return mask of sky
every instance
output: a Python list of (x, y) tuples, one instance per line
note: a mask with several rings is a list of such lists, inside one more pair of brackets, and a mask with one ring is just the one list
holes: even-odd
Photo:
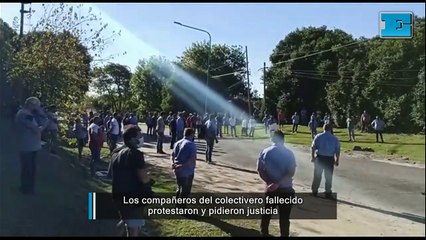
[[(263, 86), (260, 79), (262, 75), (261, 69), (264, 62), (269, 66), (269, 56), (280, 40), (284, 39), (286, 35), (298, 28), (313, 26), (326, 26), (330, 29), (339, 28), (357, 38), (363, 36), (369, 38), (379, 34), (379, 11), (410, 11), (418, 16), (425, 17), (425, 3), (419, 3), (328, 3), (96, 3), (84, 3), (81, 13), (85, 13), (91, 7), (93, 13), (101, 15), (102, 21), (109, 24), (108, 31), (121, 30), (122, 35), (104, 51), (105, 56), (112, 54), (119, 55), (112, 61), (129, 66), (133, 71), (140, 59), (148, 58), (153, 55), (160, 55), (173, 60), (194, 42), (208, 40), (208, 34), (173, 24), (174, 21), (206, 30), (212, 35), (212, 44), (222, 44), (248, 46), (250, 77), (254, 89), (258, 90), (259, 94), (263, 96)], [(0, 3), (0, 17), (6, 22), (12, 25), (14, 17), (19, 16), (20, 3)], [(30, 5), (35, 12), (23, 27), (25, 32), (31, 29), (43, 12), (41, 3), (35, 3)], [(128, 54), (121, 55), (124, 51)]]

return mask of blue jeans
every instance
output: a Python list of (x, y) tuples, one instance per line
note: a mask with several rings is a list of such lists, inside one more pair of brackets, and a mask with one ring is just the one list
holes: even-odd
[(101, 148), (90, 147), (91, 154), (90, 169), (91, 174), (94, 175), (95, 173), (95, 166), (99, 161), (100, 163)]
[(183, 131), (177, 131), (177, 141), (178, 141), (183, 138)]

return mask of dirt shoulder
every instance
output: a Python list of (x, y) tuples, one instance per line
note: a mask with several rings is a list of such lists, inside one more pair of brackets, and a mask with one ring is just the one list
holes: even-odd
[[(337, 212), (338, 216), (336, 220), (291, 220), (291, 229), (292, 235), (301, 236), (364, 236), (368, 235), (373, 236), (425, 236), (425, 225), (416, 221), (411, 220), (407, 217), (402, 216), (398, 216), (394, 213), (376, 209), (370, 205), (369, 207), (363, 206), (351, 205), (350, 200), (339, 198), (338, 207)], [(263, 192), (264, 186), (257, 174), (247, 171), (220, 165), (209, 165), (202, 161), (197, 161), (197, 165), (194, 182), (194, 186), (198, 189), (203, 189), (216, 192)], [(169, 171), (171, 174), (170, 165), (170, 160), (168, 155), (161, 155), (154, 153), (155, 149), (149, 148), (143, 148), (147, 155), (146, 160), (153, 167), (160, 168), (165, 172)], [(309, 192), (309, 187), (295, 182), (295, 190), (298, 192)], [(272, 227), (277, 228), (278, 221), (271, 221)]]

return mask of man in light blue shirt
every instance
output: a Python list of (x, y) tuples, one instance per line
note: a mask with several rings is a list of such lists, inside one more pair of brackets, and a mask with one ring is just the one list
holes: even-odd
[(317, 130), (318, 124), (317, 119), (315, 113), (312, 113), (310, 121), (308, 124), (308, 126), (310, 130), (312, 139), (314, 139), (317, 134)]
[(292, 117), (292, 122), (293, 126), (292, 129), (292, 133), (297, 133), (298, 129), (298, 125), (299, 125), (300, 118), (297, 112), (296, 111)]
[(314, 139), (312, 143), (311, 154), (312, 158), (311, 161), (314, 162), (314, 177), (312, 185), (312, 192), (314, 196), (318, 196), (318, 189), (321, 182), (322, 174), (324, 171), (325, 181), (325, 192), (326, 198), (333, 199), (331, 187), (332, 187), (332, 179), (333, 175), (334, 167), (339, 165), (340, 151), (340, 143), (337, 137), (331, 133), (332, 125), (328, 123), (324, 125), (324, 132), (317, 135)]
[(183, 115), (184, 114), (180, 113), (179, 112), (178, 117), (176, 121), (176, 132), (177, 140), (179, 140), (183, 138), (185, 126), (185, 122), (183, 116)]
[(381, 139), (381, 141), (383, 144), (384, 142), (382, 134), (385, 127), (385, 125), (384, 121), (379, 118), (379, 116), (376, 116), (376, 118), (371, 124), (376, 134), (376, 141), (378, 144), (379, 140), (379, 135)]
[(215, 118), (213, 114), (211, 114), (209, 118), (210, 119), (205, 122), (206, 128), (206, 133), (205, 137), (206, 141), (206, 162), (211, 163), (212, 163), (212, 155), (214, 146), (214, 142), (218, 143), (217, 136), (217, 126), (215, 120)]
[[(175, 172), (177, 185), (176, 198), (186, 198), (190, 194), (192, 186), (196, 164), (197, 152), (196, 146), (194, 142), (194, 130), (189, 128), (185, 129), (185, 137), (177, 142), (174, 147), (171, 157), (172, 164), (172, 168)], [(186, 205), (179, 205), (184, 207)]]
[[(284, 133), (278, 130), (273, 133), (272, 139), (273, 143), (272, 146), (266, 148), (260, 153), (257, 164), (257, 170), (259, 175), (266, 184), (266, 196), (272, 198), (278, 196), (282, 198), (286, 198), (294, 196), (293, 181), (293, 177), (295, 173), (296, 165), (295, 157), (292, 151), (284, 146)], [(275, 204), (266, 204), (265, 208), (278, 207), (279, 211), (279, 220), (281, 237), (288, 237), (290, 232), (290, 223), (289, 219), (292, 206), (291, 204), (285, 204), (281, 205)], [(261, 232), (263, 236), (269, 236), (269, 226), (271, 215), (266, 214), (262, 216), (261, 227)]]
[(30, 97), (25, 102), (24, 106), (16, 113), (15, 122), (17, 127), (18, 145), (20, 154), (21, 168), (21, 184), (20, 191), (24, 194), (34, 194), (36, 167), (36, 159), (38, 151), (42, 149), (41, 140), (41, 135), (44, 129), (49, 125), (50, 121), (48, 120), (43, 121), (41, 126), (38, 122), (36, 118), (37, 111), (40, 107), (40, 100), (35, 97)]

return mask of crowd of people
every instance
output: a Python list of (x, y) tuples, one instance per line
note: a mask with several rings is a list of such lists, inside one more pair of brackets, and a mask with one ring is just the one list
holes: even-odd
[[(95, 114), (92, 112), (79, 114), (71, 123), (68, 137), (77, 139), (78, 157), (82, 160), (82, 150), (88, 143), (91, 154), (90, 173), (95, 176), (97, 164), (100, 160), (102, 146), (107, 142), (111, 156), (107, 177), (112, 179), (112, 191), (115, 201), (122, 201), (115, 196), (125, 193), (139, 194), (145, 196), (152, 196), (152, 180), (146, 168), (144, 153), (140, 150), (144, 142), (142, 132), (139, 126), (140, 118), (134, 113), (119, 114), (106, 111)], [(164, 154), (163, 143), (167, 127), (170, 135), (171, 169), (175, 173), (177, 186), (176, 197), (181, 199), (190, 195), (194, 177), (197, 155), (197, 145), (195, 139), (204, 139), (206, 144), (205, 161), (212, 164), (213, 146), (225, 133), (237, 138), (236, 125), (241, 122), (241, 136), (253, 137), (256, 126), (255, 118), (242, 115), (237, 119), (235, 115), (225, 114), (206, 114), (188, 113), (184, 112), (175, 113), (171, 112), (167, 115), (163, 112), (157, 113), (148, 113), (145, 119), (148, 136), (157, 138), (157, 154)], [(43, 144), (54, 145), (59, 129), (57, 110), (55, 106), (43, 107), (39, 99), (30, 96), (16, 114), (15, 120), (19, 126), (21, 169), (21, 191), (25, 194), (34, 194), (36, 157)], [(283, 125), (287, 123), (283, 112), (279, 112), (277, 118), (266, 114), (262, 121), (265, 127), (265, 133), (270, 133), (273, 144), (261, 151), (257, 161), (259, 175), (266, 185), (266, 195), (287, 197), (295, 194), (292, 181), (296, 168), (295, 157), (291, 150), (284, 146)], [(297, 133), (299, 124), (307, 124), (311, 130), (312, 140), (311, 150), (314, 167), (314, 176), (311, 188), (313, 196), (317, 196), (323, 172), (325, 177), (325, 197), (333, 199), (331, 187), (334, 167), (339, 165), (340, 153), (340, 142), (333, 132), (333, 120), (328, 113), (321, 119), (314, 112), (308, 121), (305, 109), (300, 115), (296, 112), (291, 116), (292, 132)], [(118, 211), (128, 231), (128, 235), (136, 236), (139, 229), (144, 223), (141, 209), (125, 206), (118, 204)], [(385, 126), (384, 122), (378, 117), (371, 122), (370, 116), (365, 110), (361, 116), (362, 131), (369, 131), (370, 126), (374, 129), (377, 141), (383, 141), (382, 132)], [(279, 207), (281, 236), (289, 236), (291, 205), (269, 205), (265, 207)], [(261, 223), (261, 231), (264, 236), (270, 235), (268, 229), (271, 215), (263, 215)], [(355, 141), (354, 132), (355, 118), (348, 117), (347, 124), (349, 139)], [(316, 130), (322, 123), (324, 132), (317, 134)], [(125, 143), (118, 148), (119, 140)], [(186, 207), (184, 204), (177, 207)]]
[[(307, 112), (304, 107), (300, 112), (301, 113), (295, 112), (288, 121), (283, 111), (279, 111), (276, 118), (272, 115), (270, 115), (265, 112), (262, 122), (264, 126), (265, 134), (270, 133), (272, 137), (272, 134), (276, 129), (284, 130), (284, 125), (291, 122), (292, 128), (292, 134), (297, 133), (299, 125), (303, 125), (308, 126), (312, 139), (316, 136), (318, 127), (330, 123), (332, 127), (330, 131), (333, 135), (333, 127), (335, 124), (334, 120), (328, 112), (322, 117), (320, 112), (313, 112), (308, 121)], [(359, 118), (349, 115), (346, 120), (346, 125), (349, 141), (355, 141), (355, 129), (359, 126), (362, 134), (364, 132), (371, 132), (372, 129), (376, 135), (376, 142), (379, 142), (379, 136), (381, 142), (384, 143), (383, 136), (383, 132), (386, 126), (385, 122), (378, 116), (372, 121), (370, 115), (364, 110)], [(244, 127), (244, 119), (243, 121), (243, 129)]]

